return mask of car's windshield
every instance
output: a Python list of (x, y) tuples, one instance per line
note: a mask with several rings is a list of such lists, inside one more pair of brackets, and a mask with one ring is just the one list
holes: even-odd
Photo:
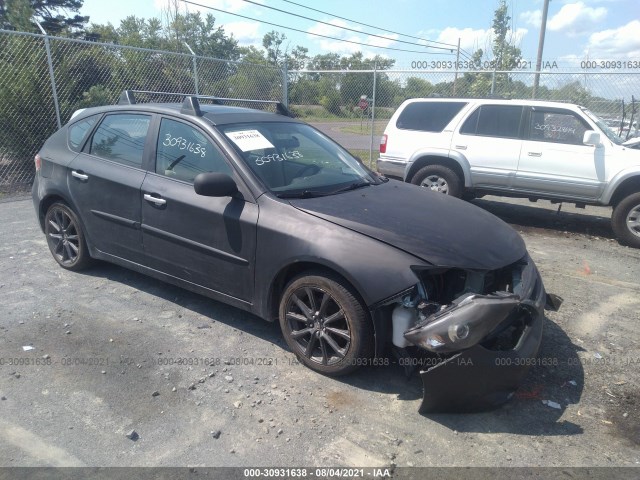
[(281, 197), (326, 195), (379, 182), (379, 178), (371, 172), (348, 152), (321, 133), (308, 125), (290, 122), (264, 122), (227, 125), (219, 127), (249, 167), (272, 192)]
[(600, 128), (611, 141), (620, 146), (624, 141), (621, 137), (616, 134), (604, 121), (592, 112), (585, 108), (582, 108), (583, 112)]

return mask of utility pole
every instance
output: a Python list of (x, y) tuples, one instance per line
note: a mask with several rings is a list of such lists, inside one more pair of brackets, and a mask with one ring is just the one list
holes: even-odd
[(455, 74), (453, 86), (453, 95), (455, 98), (456, 92), (456, 87), (458, 75), (458, 70), (460, 51), (460, 44), (461, 40), (462, 39), (458, 38), (457, 48), (456, 59)]
[(540, 77), (540, 72), (542, 64), (542, 58), (546, 31), (546, 27), (548, 12), (549, 0), (544, 0), (543, 10), (542, 15), (539, 38), (536, 66), (536, 71), (534, 81), (532, 97), (534, 100), (537, 96), (537, 93), (539, 85)]

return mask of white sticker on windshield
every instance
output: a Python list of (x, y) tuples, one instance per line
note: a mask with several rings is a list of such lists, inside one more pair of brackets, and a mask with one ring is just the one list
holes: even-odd
[(245, 130), (241, 131), (227, 132), (226, 135), (244, 152), (261, 149), (276, 148), (257, 130)]

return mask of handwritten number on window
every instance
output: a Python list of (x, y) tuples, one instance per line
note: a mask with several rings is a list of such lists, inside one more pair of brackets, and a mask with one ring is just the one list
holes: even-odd
[(255, 163), (259, 166), (272, 162), (281, 162), (285, 160), (297, 159), (298, 158), (303, 158), (303, 155), (299, 151), (296, 150), (288, 152), (285, 152), (281, 155), (277, 153), (263, 156), (256, 158)]
[(206, 154), (206, 147), (198, 143), (191, 142), (187, 142), (187, 139), (183, 137), (174, 137), (169, 133), (167, 133), (163, 142), (162, 145), (168, 147), (173, 147), (177, 148), (181, 150), (187, 150), (196, 155), (200, 155), (203, 159)]
[(537, 123), (534, 125), (534, 129), (551, 132), (568, 133), (575, 134), (577, 130), (573, 127), (568, 127), (550, 124), (543, 124)]

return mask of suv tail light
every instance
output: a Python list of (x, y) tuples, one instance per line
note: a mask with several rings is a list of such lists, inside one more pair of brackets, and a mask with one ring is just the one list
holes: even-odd
[(39, 172), (41, 168), (42, 161), (40, 155), (38, 154), (36, 154), (34, 160), (35, 164), (35, 168), (36, 172)]
[(379, 151), (381, 153), (386, 153), (387, 141), (388, 137), (385, 133), (381, 138), (380, 140)]

